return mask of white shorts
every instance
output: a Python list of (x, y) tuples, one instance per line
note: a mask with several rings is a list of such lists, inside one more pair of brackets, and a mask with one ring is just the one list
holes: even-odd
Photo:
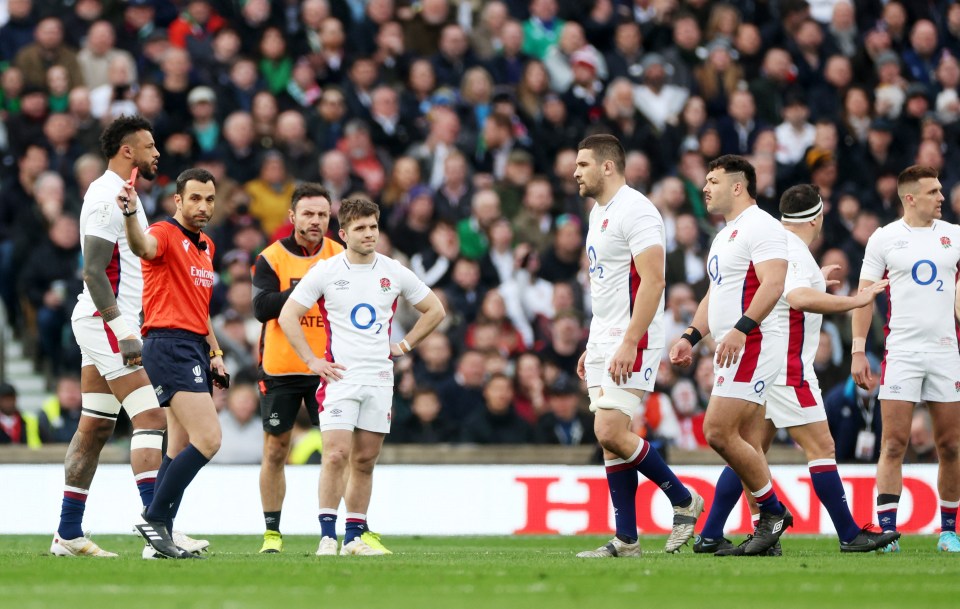
[(750, 336), (736, 364), (723, 368), (719, 367), (714, 356), (714, 382), (712, 395), (739, 399), (763, 405), (766, 400), (766, 395), (780, 373), (786, 359), (787, 340), (781, 336), (764, 335), (761, 342), (752, 343)]
[(805, 387), (773, 385), (767, 393), (765, 418), (772, 421), (777, 429), (781, 429), (799, 426), (826, 420), (827, 418), (818, 382), (805, 382)]
[[(86, 316), (71, 320), (73, 332), (82, 355), (81, 366), (95, 365), (100, 375), (107, 380), (113, 380), (141, 369), (141, 366), (127, 366), (123, 364), (117, 339), (114, 334), (100, 316)], [(133, 325), (130, 330), (139, 337), (139, 329)]]
[(947, 352), (925, 353), (899, 351), (886, 353), (881, 370), (881, 383), (879, 394), (880, 400), (899, 400), (911, 402), (927, 401), (940, 402), (960, 402), (960, 354)]
[(393, 394), (393, 386), (374, 386), (350, 384), (338, 381), (330, 383), (321, 383), (316, 394), (319, 407), (320, 431), (333, 430), (352, 430), (357, 429), (386, 434), (390, 432)]
[(638, 350), (632, 376), (623, 384), (617, 385), (608, 371), (610, 360), (621, 343), (588, 343), (586, 350), (585, 368), (588, 387), (609, 387), (649, 391), (653, 390), (661, 357), (662, 348), (658, 348)]

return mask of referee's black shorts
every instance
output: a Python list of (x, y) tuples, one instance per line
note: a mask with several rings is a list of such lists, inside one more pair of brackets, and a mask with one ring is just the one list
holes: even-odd
[(259, 383), (261, 398), (260, 403), (262, 422), (264, 431), (272, 435), (280, 435), (292, 429), (301, 405), (305, 407), (313, 426), (319, 426), (319, 406), (315, 396), (319, 383), (319, 377), (302, 375), (284, 377), (280, 376), (263, 376)]
[(143, 366), (154, 388), (161, 406), (167, 406), (176, 393), (181, 391), (195, 393), (212, 393), (212, 378), (210, 374), (210, 364), (209, 347), (206, 337), (189, 331), (174, 329), (154, 329), (149, 331), (143, 342), (142, 356)]

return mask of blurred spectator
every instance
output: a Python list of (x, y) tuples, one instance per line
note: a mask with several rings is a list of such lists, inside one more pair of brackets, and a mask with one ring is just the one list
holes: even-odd
[(0, 445), (7, 444), (27, 444), (28, 438), (28, 433), (23, 415), (19, 411), (17, 403), (17, 391), (15, 387), (3, 381), (0, 385)]
[(657, 53), (648, 53), (643, 59), (643, 82), (635, 88), (634, 101), (637, 108), (647, 119), (658, 133), (663, 133), (668, 123), (673, 124), (682, 110), (690, 90), (668, 83), (667, 78), (667, 63), (664, 57)]
[(524, 41), (523, 52), (541, 60), (545, 58), (549, 50), (556, 45), (565, 22), (557, 18), (557, 0), (534, 0), (529, 4), (530, 16), (523, 24)]
[[(83, 84), (90, 89), (109, 83), (108, 74), (109, 67), (115, 57), (123, 57), (131, 67), (131, 80), (135, 83), (138, 79), (134, 58), (129, 52), (115, 48), (116, 37), (113, 25), (107, 21), (97, 21), (91, 25), (86, 37), (86, 42), (76, 56), (83, 74)], [(81, 84), (74, 82), (75, 86)]]
[(879, 390), (881, 365), (879, 359), (872, 354), (868, 354), (867, 358), (870, 364), (871, 376), (866, 390), (855, 385), (852, 378), (828, 391), (824, 398), (824, 404), (832, 437), (836, 448), (836, 457), (838, 462), (857, 462), (876, 463), (880, 453), (882, 428), (878, 395)]
[(423, 444), (445, 443), (454, 441), (458, 439), (459, 431), (457, 425), (451, 420), (441, 417), (441, 404), (436, 392), (432, 389), (424, 388), (415, 390), (409, 416), (395, 422), (388, 437), (390, 442), (402, 444), (406, 443)]
[(666, 277), (668, 285), (681, 284), (685, 283), (691, 286), (695, 296), (699, 301), (706, 294), (709, 284), (704, 263), (704, 252), (702, 247), (699, 225), (695, 217), (690, 214), (680, 214), (676, 220), (676, 247), (666, 255)]
[(489, 247), (488, 233), (494, 221), (501, 217), (500, 204), (500, 199), (495, 191), (487, 189), (478, 191), (473, 195), (470, 216), (457, 223), (457, 231), (459, 239), (461, 255), (475, 261), (482, 257), (487, 251)]
[(410, 17), (404, 25), (405, 46), (413, 53), (420, 55), (428, 55), (440, 46), (443, 32), (447, 24), (452, 21), (454, 15), (450, 8), (448, 0), (423, 0), (420, 4), (420, 10)]
[(453, 378), (453, 355), (448, 335), (435, 332), (427, 336), (416, 349), (416, 359), (413, 370), (417, 385), (423, 387), (436, 387)]
[(938, 457), (930, 412), (925, 406), (915, 409), (911, 423), (909, 447), (906, 452), (904, 461), (911, 464), (924, 463), (938, 463)]
[(32, 0), (8, 0), (7, 9), (10, 18), (0, 29), (0, 64), (7, 64), (13, 61), (19, 51), (32, 43), (34, 39), (34, 33), (37, 23), (37, 13), (34, 9)]
[(266, 234), (270, 235), (286, 221), (288, 213), (290, 200), (296, 183), (288, 174), (284, 159), (281, 153), (271, 149), (264, 154), (258, 177), (245, 183), (244, 189), (250, 197), (250, 213), (258, 219)]
[(212, 55), (211, 42), (212, 35), (218, 30), (226, 25), (226, 21), (218, 14), (208, 0), (186, 0), (184, 10), (170, 25), (168, 34), (171, 43), (175, 48), (186, 49), (192, 55), (199, 58)]
[(566, 282), (574, 280), (579, 270), (583, 246), (583, 227), (579, 218), (571, 214), (563, 214), (558, 216), (555, 224), (556, 228), (552, 246), (541, 256), (540, 278), (551, 283)]
[(476, 260), (460, 257), (453, 264), (453, 271), (451, 277), (451, 282), (446, 289), (447, 298), (452, 308), (456, 309), (467, 323), (472, 323), (476, 319), (485, 290), (480, 283), (480, 275), (479, 264)]
[(538, 353), (544, 362), (552, 365), (562, 372), (573, 378), (576, 374), (577, 363), (584, 348), (583, 332), (578, 316), (572, 312), (558, 312), (553, 322), (551, 330), (551, 337), (549, 343), (540, 349)]
[(58, 379), (55, 393), (44, 401), (41, 409), (37, 416), (40, 437), (43, 443), (70, 443), (78, 427), (82, 410), (82, 398), (80, 380), (77, 376), (67, 375)]
[(552, 189), (549, 182), (544, 177), (536, 177), (527, 184), (523, 201), (523, 207), (513, 222), (515, 237), (517, 241), (532, 245), (538, 251), (544, 251), (551, 241), (553, 224), (550, 212), (554, 206)]
[(513, 404), (514, 393), (511, 381), (505, 374), (494, 374), (487, 381), (483, 390), (484, 408), (466, 419), (461, 429), (461, 441), (468, 443), (485, 444), (527, 444), (533, 441), (533, 430), (529, 423), (520, 418), (515, 411)]
[(228, 389), (227, 407), (218, 414), (222, 433), (221, 447), (213, 462), (223, 464), (255, 464), (260, 462), (263, 448), (263, 437), (262, 422), (259, 416), (259, 397), (255, 384), (237, 381)]
[(415, 274), (430, 287), (446, 288), (449, 284), (453, 275), (454, 261), (460, 256), (460, 243), (456, 229), (445, 221), (435, 223), (429, 234), (428, 244), (411, 257), (411, 267)]
[(14, 64), (22, 71), (26, 85), (42, 87), (46, 85), (46, 69), (52, 65), (62, 65), (67, 69), (71, 87), (80, 85), (84, 83), (83, 74), (78, 63), (76, 53), (65, 44), (63, 26), (59, 18), (52, 16), (42, 18), (37, 24), (33, 36), (34, 42), (21, 48), (17, 53), (14, 59)]
[(484, 408), (484, 400), (483, 389), (485, 382), (485, 358), (481, 352), (466, 349), (459, 357), (453, 377), (439, 384), (436, 388), (442, 407), (441, 416), (459, 425), (475, 414), (480, 413)]
[(550, 386), (547, 392), (547, 402), (548, 410), (536, 421), (535, 432), (536, 442), (542, 444), (554, 444), (570, 446), (591, 445), (596, 442), (592, 417), (580, 408), (583, 394), (579, 385), (568, 379), (563, 379)]

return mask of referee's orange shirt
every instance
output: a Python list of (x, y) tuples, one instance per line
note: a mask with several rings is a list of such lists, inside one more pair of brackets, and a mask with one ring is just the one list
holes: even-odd
[[(186, 230), (175, 219), (170, 218), (149, 226), (146, 232), (157, 240), (157, 255), (151, 260), (142, 260), (144, 283), (143, 301), (144, 317), (142, 335), (147, 336), (151, 330), (160, 328), (186, 330), (204, 336), (208, 334), (209, 307), (214, 283), (213, 259), (214, 244), (204, 233), (196, 234)], [(206, 243), (205, 250), (200, 249), (200, 243)]]

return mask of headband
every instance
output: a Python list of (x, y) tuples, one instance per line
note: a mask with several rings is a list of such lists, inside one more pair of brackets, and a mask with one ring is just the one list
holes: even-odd
[(812, 207), (804, 211), (793, 213), (782, 213), (781, 221), (791, 223), (802, 223), (814, 220), (823, 211), (823, 205), (822, 198), (818, 198), (818, 202)]

